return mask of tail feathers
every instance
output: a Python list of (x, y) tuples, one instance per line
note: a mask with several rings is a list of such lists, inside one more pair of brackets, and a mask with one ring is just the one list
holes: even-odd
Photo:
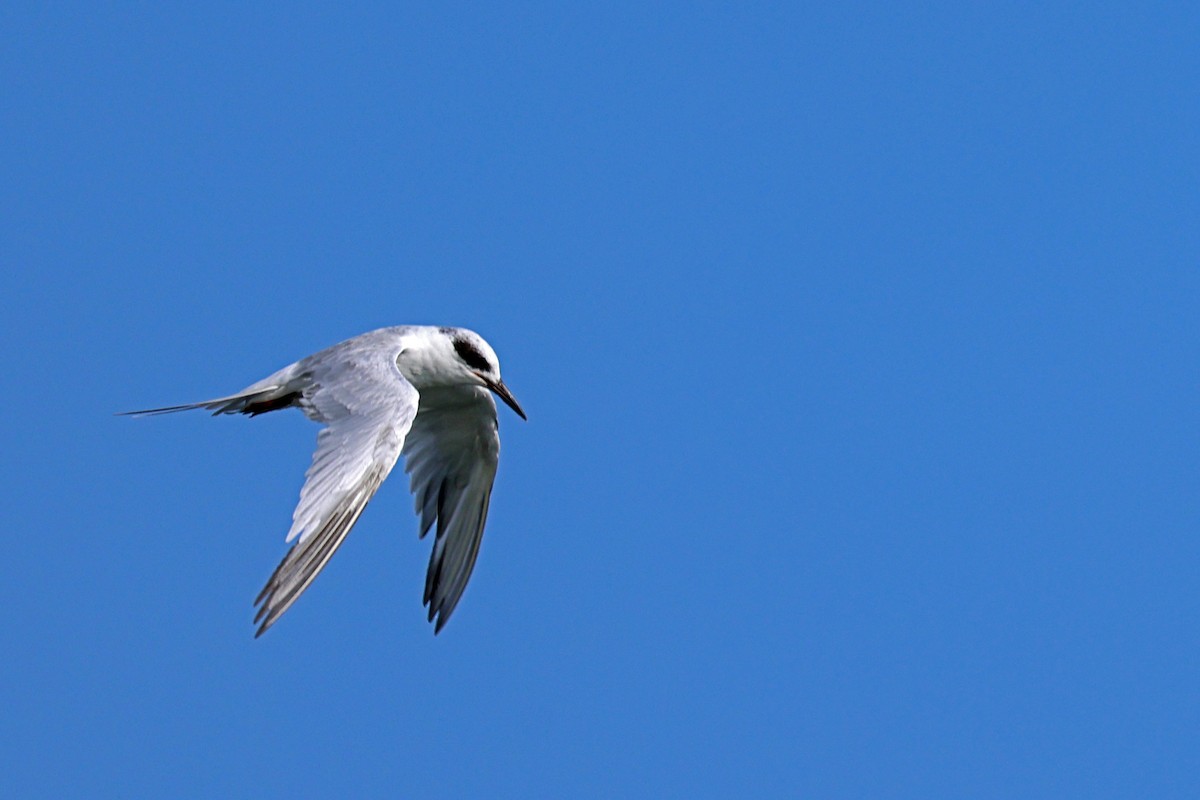
[(229, 396), (196, 403), (117, 413), (122, 416), (150, 416), (197, 409), (206, 409), (212, 411), (213, 415), (242, 413), (253, 416), (295, 405), (301, 397), (301, 392), (277, 385), (268, 385)]

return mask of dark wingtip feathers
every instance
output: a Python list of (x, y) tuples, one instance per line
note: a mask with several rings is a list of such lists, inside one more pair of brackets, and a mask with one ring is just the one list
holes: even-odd
[(280, 396), (247, 403), (244, 407), (238, 410), (241, 414), (246, 414), (252, 417), (269, 412), (286, 408), (298, 403), (302, 396), (301, 392), (296, 391)]

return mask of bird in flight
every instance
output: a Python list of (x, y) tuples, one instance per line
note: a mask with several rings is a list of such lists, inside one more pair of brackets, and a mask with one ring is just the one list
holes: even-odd
[(501, 378), (496, 354), (483, 338), (469, 330), (451, 327), (398, 326), (367, 332), (302, 359), (232, 395), (196, 403), (130, 412), (125, 415), (151, 415), (203, 408), (218, 414), (243, 414), (253, 416), (294, 406), (325, 427), (318, 434), (316, 448), (286, 540), (294, 543), (256, 599), (256, 638), (269, 629), (309, 586), (335, 552), (402, 454), (419, 518), (419, 535), (423, 537), (436, 525), (436, 535), (425, 581), (424, 602), (436, 634), (446, 624), (460, 599), (475, 564), (485, 523), (499, 455), (497, 412), (493, 392), (525, 420), (525, 413)]

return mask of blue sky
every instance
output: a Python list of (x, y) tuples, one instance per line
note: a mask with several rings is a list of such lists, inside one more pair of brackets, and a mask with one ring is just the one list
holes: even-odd
[[(13, 4), (1, 11), (0, 222), (7, 540), (0, 635), (4, 797), (1194, 797), (1200, 791), (1197, 486), (1199, 18), (1190, 4), (505, 4), (112, 6)], [(464, 324), (493, 343), (530, 422), (501, 409), (503, 455), (479, 565), (451, 624), (435, 639), (420, 604), (426, 558), (403, 479), (387, 482), (322, 577), (268, 635), (254, 641), (251, 601), (276, 564), (317, 428), (294, 411), (250, 420), (189, 415), (131, 421), (111, 413), (231, 392), (308, 353), (374, 327), (401, 323)]]

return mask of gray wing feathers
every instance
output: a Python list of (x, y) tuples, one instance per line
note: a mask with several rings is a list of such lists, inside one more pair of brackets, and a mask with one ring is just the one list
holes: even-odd
[(418, 393), (400, 374), (392, 362), (380, 359), (380, 363), (352, 363), (353, 374), (344, 369), (314, 375), (314, 388), (306, 399), (309, 415), (329, 425), (319, 433), (317, 448), (313, 456), (287, 538), (289, 542), (299, 536), (302, 541), (323, 525), (325, 520), (344, 495), (358, 486), (363, 476), (377, 464), (385, 465), (384, 478), (390, 472), (400, 454), (405, 436), (417, 411)]
[(428, 390), (422, 393), (420, 411), (413, 423), (403, 450), (420, 521), (420, 536), (424, 536), (436, 524), (436, 536), (427, 573), (424, 597), (430, 621), (436, 618), (435, 633), (445, 625), (462, 596), (478, 555), (498, 461), (499, 441), (494, 401), (486, 390), (456, 386), (452, 389)]
[(399, 374), (391, 351), (341, 352), (337, 360), (323, 363), (319, 358), (308, 364), (312, 379), (302, 402), (308, 416), (328, 424), (318, 435), (318, 441), (287, 539), (296, 542), (255, 601), (259, 609), (254, 622), (261, 623), (256, 636), (262, 634), (295, 602), (333, 555), (399, 457), (403, 443), (416, 412), (419, 398), (416, 389)]
[(343, 541), (390, 470), (382, 464), (377, 464), (362, 479), (356, 487), (341, 498), (319, 529), (293, 546), (255, 600), (258, 611), (253, 621), (259, 625), (254, 637), (260, 637), (300, 596), (316, 577)]
[[(474, 497), (469, 491), (461, 493), (454, 510), (450, 515), (439, 516), (439, 525), (435, 547), (427, 573), (424, 601), (429, 607), (429, 620), (433, 620), (435, 613), (438, 617), (435, 633), (443, 627), (461, 598), (477, 559), (490, 500), (491, 490), (490, 486)], [(450, 522), (442, 525), (442, 520), (449, 518)]]

